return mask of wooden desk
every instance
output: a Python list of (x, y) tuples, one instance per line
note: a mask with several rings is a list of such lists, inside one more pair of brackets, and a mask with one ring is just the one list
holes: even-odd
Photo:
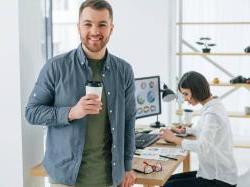
[[(146, 187), (158, 186), (162, 186), (174, 172), (179, 165), (183, 162), (183, 171), (188, 172), (186, 171), (190, 171), (190, 157), (189, 152), (187, 156), (177, 156), (178, 160), (179, 161), (171, 160), (163, 161), (159, 161), (164, 169), (160, 172), (154, 172), (150, 174), (145, 174), (137, 172), (136, 173), (137, 178), (136, 179), (136, 184), (142, 184)], [(38, 164), (30, 170), (30, 175), (35, 176), (46, 177), (47, 175), (46, 171), (42, 165), (43, 164)], [(133, 161), (133, 165), (139, 164), (139, 165), (146, 159), (138, 158), (134, 158)], [(152, 146), (163, 147), (173, 147), (175, 146), (167, 145), (161, 145), (155, 144)]]
[[(159, 186), (163, 186), (173, 173), (180, 164), (180, 163), (184, 161), (185, 157), (183, 156), (178, 156), (178, 161), (171, 160), (165, 161), (158, 161), (161, 163), (162, 167), (163, 170), (159, 172), (154, 172), (150, 174), (145, 174), (137, 172), (136, 173), (136, 184), (142, 184), (146, 187)], [(134, 158), (133, 163), (134, 164), (142, 163), (142, 160), (146, 160), (144, 159), (138, 158)]]
[[(165, 183), (174, 172), (179, 165), (183, 162), (183, 172), (187, 172), (190, 171), (190, 153), (189, 153), (185, 156), (177, 156), (178, 160), (178, 161), (173, 160), (161, 161), (162, 167), (163, 167), (163, 171), (159, 172), (154, 172), (150, 174), (145, 174), (137, 172), (136, 173), (137, 177), (136, 182), (136, 184), (142, 184), (145, 186), (143, 187), (161, 186)], [(42, 165), (43, 164), (38, 164), (31, 169), (30, 173), (33, 177), (34, 176), (46, 177), (47, 175), (46, 171)], [(166, 145), (164, 145), (156, 143), (151, 146), (160, 147), (177, 147), (174, 145), (170, 145), (172, 144)], [(138, 164), (144, 160), (146, 159), (137, 158), (133, 158), (133, 165)], [(191, 136), (185, 138), (189, 139), (195, 139), (195, 137)]]
[[(164, 161), (160, 161), (161, 165), (162, 163), (163, 171), (159, 172), (154, 172), (150, 174), (144, 174), (137, 172), (136, 173), (136, 184), (142, 184), (145, 186), (143, 187), (161, 186), (164, 184), (173, 173), (182, 161), (183, 163), (183, 170), (188, 168), (190, 166), (189, 161), (190, 158), (188, 153), (188, 155), (186, 156), (178, 156), (178, 161), (172, 160)], [(47, 177), (47, 175), (46, 171), (42, 165), (43, 164), (39, 164), (37, 165), (31, 169), (30, 174), (30, 175), (38, 177)], [(133, 160), (133, 164), (140, 164), (144, 159), (138, 158), (134, 158)], [(186, 166), (185, 162), (189, 164)], [(184, 171), (188, 171), (190, 170), (186, 170)]]

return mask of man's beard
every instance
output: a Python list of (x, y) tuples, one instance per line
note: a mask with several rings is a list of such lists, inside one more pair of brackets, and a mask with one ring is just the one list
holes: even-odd
[(105, 48), (109, 40), (110, 36), (108, 37), (104, 40), (101, 40), (101, 42), (94, 45), (89, 43), (88, 40), (86, 40), (81, 37), (81, 40), (83, 44), (90, 52), (95, 52), (93, 53), (101, 51), (104, 47)]

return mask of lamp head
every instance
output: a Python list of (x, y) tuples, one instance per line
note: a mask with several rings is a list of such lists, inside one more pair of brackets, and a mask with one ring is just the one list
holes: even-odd
[(177, 97), (175, 93), (170, 89), (168, 88), (166, 84), (163, 85), (163, 90), (160, 91), (163, 92), (162, 97), (163, 101), (167, 102), (171, 102), (172, 100), (177, 99)]

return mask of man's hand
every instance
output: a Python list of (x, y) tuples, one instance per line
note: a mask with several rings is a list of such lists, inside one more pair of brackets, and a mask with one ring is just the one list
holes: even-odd
[(128, 171), (124, 173), (126, 174), (125, 175), (122, 182), (119, 186), (120, 187), (132, 187), (130, 186), (134, 185), (136, 177), (135, 173), (132, 171)]
[(81, 97), (77, 104), (70, 109), (69, 115), (68, 117), (69, 121), (82, 118), (89, 114), (98, 114), (102, 108), (102, 104), (97, 95), (89, 94), (88, 95)]

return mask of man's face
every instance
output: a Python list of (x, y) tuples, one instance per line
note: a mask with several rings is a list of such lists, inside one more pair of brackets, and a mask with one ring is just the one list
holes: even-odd
[(79, 18), (78, 29), (80, 36), (81, 41), (87, 49), (91, 52), (100, 52), (101, 50), (105, 50), (106, 45), (108, 42), (113, 29), (113, 24), (108, 11), (107, 9), (97, 10), (93, 9), (89, 7), (85, 7), (87, 8), (84, 8)]

